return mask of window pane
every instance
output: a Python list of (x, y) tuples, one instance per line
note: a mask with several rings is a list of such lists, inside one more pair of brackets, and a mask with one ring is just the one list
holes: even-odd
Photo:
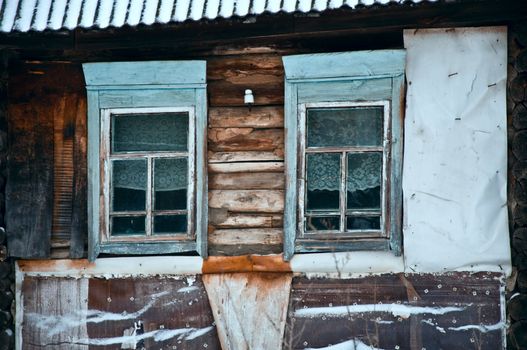
[(187, 215), (164, 215), (160, 216), (154, 216), (154, 234), (173, 233), (187, 233)]
[(359, 217), (355, 216), (347, 216), (346, 221), (347, 221), (346, 228), (348, 230), (380, 230), (380, 216), (363, 216)]
[(153, 151), (187, 151), (188, 129), (189, 120), (188, 113), (152, 113), (146, 114), (112, 115), (112, 152)]
[(155, 199), (154, 210), (162, 210), (187, 209), (187, 189), (188, 183), (187, 179), (188, 161), (186, 158), (171, 158), (165, 159), (154, 159), (154, 181)]
[(318, 108), (308, 109), (307, 114), (307, 147), (331, 147), (354, 146), (382, 146), (383, 130), (383, 107), (349, 107), (347, 108)]
[(119, 235), (130, 235), (145, 234), (145, 216), (136, 216), (132, 217), (112, 217), (111, 234), (112, 236)]
[(369, 152), (367, 153), (352, 153), (347, 155), (347, 164), (348, 168), (347, 183), (347, 209), (380, 209), (381, 197), (382, 160), (382, 152)]
[(306, 179), (307, 183), (306, 210), (335, 209), (339, 209), (339, 193), (341, 172), (340, 165), (340, 153), (312, 153), (306, 155), (307, 169), (307, 174)]
[(112, 191), (112, 211), (141, 211), (145, 210), (145, 206), (147, 179), (147, 162), (144, 158), (137, 160), (116, 160), (112, 161), (112, 179), (111, 183)]
[(340, 216), (329, 216), (327, 217), (306, 217), (306, 223), (305, 232), (322, 231), (340, 231)]

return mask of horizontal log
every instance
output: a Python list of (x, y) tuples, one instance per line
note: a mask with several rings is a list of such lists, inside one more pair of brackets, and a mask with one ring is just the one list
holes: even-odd
[(209, 128), (208, 133), (209, 149), (213, 151), (274, 151), (278, 149), (283, 150), (284, 146), (284, 129), (264, 129), (242, 128)]
[(223, 209), (217, 209), (211, 208), (209, 211), (209, 224), (217, 228), (231, 229), (236, 228), (283, 228), (283, 216), (280, 214), (243, 214), (233, 213)]
[(518, 130), (526, 129), (527, 127), (527, 108), (525, 105), (521, 104), (517, 104), (512, 113), (512, 122), (515, 129)]
[(512, 141), (512, 150), (517, 159), (522, 160), (526, 160), (527, 158), (527, 152), (525, 152), (525, 150), (527, 146), (527, 131), (521, 131), (516, 133)]
[(283, 107), (272, 106), (248, 108), (244, 106), (245, 107), (214, 107), (209, 109), (209, 119), (208, 127), (211, 128), (243, 127), (260, 128), (284, 128), (284, 112)]
[(285, 175), (282, 173), (263, 173), (256, 172), (252, 173), (241, 173), (219, 174), (211, 174), (209, 177), (209, 189), (243, 189), (247, 190), (254, 189), (284, 189), (285, 183)]
[(234, 212), (244, 212), (249, 213), (253, 212), (268, 213), (278, 213), (283, 212), (284, 204), (284, 191), (278, 190), (211, 190), (209, 193), (209, 207), (214, 208), (222, 208)]
[(284, 157), (283, 154), (283, 150), (278, 150), (274, 152), (268, 151), (253, 151), (231, 152), (208, 152), (208, 163), (215, 163), (238, 162), (244, 162), (267, 161), (283, 161)]
[(284, 172), (284, 162), (241, 162), (239, 163), (217, 163), (209, 164), (208, 167), (209, 173), (228, 173), (251, 172)]
[(277, 245), (282, 244), (283, 229), (221, 229), (219, 230), (215, 230), (211, 233), (209, 233), (209, 243), (212, 245), (253, 245), (257, 244), (270, 245)]

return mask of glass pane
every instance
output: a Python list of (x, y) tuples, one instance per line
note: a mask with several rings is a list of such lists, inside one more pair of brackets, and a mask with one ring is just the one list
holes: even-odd
[(112, 194), (112, 211), (141, 211), (145, 210), (145, 206), (147, 179), (147, 161), (143, 158), (138, 160), (116, 160), (112, 161), (112, 178), (111, 182)]
[(116, 235), (130, 235), (145, 234), (145, 216), (136, 216), (132, 217), (111, 217), (112, 222), (111, 227), (111, 235), (115, 236)]
[(154, 210), (168, 210), (187, 209), (187, 189), (188, 183), (187, 179), (188, 161), (186, 158), (170, 158), (166, 159), (163, 158), (154, 160), (154, 183), (155, 197)]
[(173, 233), (187, 233), (187, 215), (164, 215), (160, 216), (154, 216), (154, 234)]
[(306, 179), (307, 183), (306, 210), (334, 209), (339, 209), (339, 193), (341, 172), (340, 167), (340, 153), (312, 153), (306, 155), (307, 169), (307, 174)]
[(380, 216), (363, 216), (359, 217), (355, 216), (347, 216), (346, 221), (347, 221), (346, 228), (348, 230), (380, 230)]
[(347, 177), (347, 209), (380, 209), (381, 197), (382, 161), (382, 152), (370, 152), (368, 153), (352, 153), (347, 155), (348, 174)]
[(349, 107), (347, 108), (318, 108), (308, 109), (307, 114), (307, 147), (332, 147), (355, 146), (382, 146), (383, 130), (383, 107)]
[(146, 114), (112, 115), (112, 152), (153, 151), (187, 151), (188, 129), (189, 120), (188, 113), (151, 113)]
[(340, 216), (329, 216), (327, 217), (306, 217), (305, 228), (305, 232), (322, 231), (340, 231)]

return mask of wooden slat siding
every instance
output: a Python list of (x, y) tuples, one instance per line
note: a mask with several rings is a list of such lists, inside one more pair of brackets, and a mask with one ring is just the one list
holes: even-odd
[(219, 174), (211, 174), (209, 181), (209, 189), (214, 190), (227, 190), (240, 189), (244, 190), (261, 189), (277, 189), (284, 190), (284, 177), (283, 173), (262, 173), (256, 172), (254, 173), (241, 173)]
[(232, 152), (215, 152), (209, 151), (208, 156), (208, 164), (215, 163), (244, 162), (271, 161), (283, 161), (283, 154), (276, 154), (273, 152), (256, 152), (252, 151)]
[(208, 229), (208, 175), (206, 159), (207, 157), (207, 108), (206, 104), (207, 98), (205, 89), (196, 89), (196, 98), (195, 100), (196, 110), (196, 161), (196, 248), (197, 252), (204, 258), (208, 258), (208, 241), (207, 237)]
[(211, 190), (209, 193), (209, 206), (212, 208), (222, 208), (234, 212), (257, 213), (281, 213), (284, 208), (284, 191), (278, 190)]
[[(19, 339), (22, 339), (21, 349), (36, 350), (48, 349), (67, 350), (87, 350), (89, 345), (81, 344), (76, 344), (71, 340), (79, 340), (88, 338), (86, 316), (88, 301), (88, 280), (83, 278), (75, 279), (69, 279), (48, 277), (44, 278), (25, 276), (21, 288), (22, 304), (19, 309), (23, 311), (22, 319), (23, 323), (17, 331), (22, 333)], [(50, 318), (57, 321), (49, 322)]]
[[(118, 338), (123, 336), (124, 330), (134, 326), (134, 322), (142, 321), (145, 333), (159, 331), (157, 340), (154, 336), (147, 337), (143, 342), (145, 349), (187, 349), (191, 350), (220, 349), (220, 346), (212, 313), (207, 294), (200, 276), (189, 276), (176, 278), (149, 278), (89, 279), (88, 309), (96, 313), (100, 312), (104, 315), (118, 315), (117, 319), (110, 319), (99, 322), (91, 322), (87, 324), (88, 337), (94, 341), (89, 349), (100, 350), (109, 350), (122, 349)], [(178, 330), (184, 331), (190, 328), (204, 330), (203, 335), (192, 337), (192, 333), (187, 334), (189, 339), (183, 334), (162, 333)], [(115, 338), (117, 344), (102, 346), (96, 344), (97, 339), (108, 339)], [(136, 347), (141, 350), (141, 345)]]
[(241, 128), (208, 128), (209, 149), (216, 152), (249, 151), (270, 151), (279, 155), (283, 153), (283, 147), (284, 141), (283, 128), (279, 129), (265, 129)]
[[(284, 349), (320, 348), (355, 339), (375, 348), (386, 349), (483, 349), (487, 350), (502, 349), (502, 332), (505, 326), (505, 320), (501, 318), (501, 288), (504, 288), (500, 274), (488, 273), (469, 274), (465, 273), (451, 273), (447, 275), (417, 274), (369, 276), (350, 279), (320, 279), (297, 277), (293, 279), (284, 344)], [(459, 308), (461, 310), (435, 315), (425, 311), (408, 317), (395, 315), (390, 312), (352, 312), (354, 307), (365, 305), (374, 305), (381, 308), (391, 303), (396, 306), (442, 308), (447, 307)], [(350, 305), (349, 311), (339, 316), (329, 316), (322, 312), (309, 317), (295, 317), (295, 312), (311, 308), (329, 308)], [(481, 326), (495, 326), (485, 332), (476, 328)], [(458, 328), (469, 325), (469, 329)]]
[(53, 114), (54, 122), (54, 186), (53, 197), (54, 195), (52, 230), (51, 241), (52, 247), (56, 247), (55, 242), (64, 242), (68, 243), (68, 249), (71, 235), (72, 197), (73, 179), (74, 167), (73, 160), (74, 126), (76, 107), (76, 100), (75, 96), (63, 95), (58, 102)]
[(208, 117), (209, 120), (208, 125), (209, 128), (241, 128), (245, 127), (254, 128), (283, 128), (283, 124), (284, 120), (283, 115), (283, 107), (279, 106), (257, 106), (250, 109), (245, 106), (241, 107), (215, 107), (210, 109)]
[(47, 258), (50, 253), (50, 242), (53, 207), (53, 112), (47, 104), (46, 97), (41, 97), (42, 102), (38, 103), (34, 101), (11, 104), (8, 109), (8, 124), (10, 137), (6, 191), (6, 215), (5, 219), (7, 232), (9, 256), (25, 258)]
[(210, 104), (211, 107), (222, 106), (244, 106), (244, 93), (245, 89), (252, 89), (255, 99), (255, 105), (279, 105), (283, 104), (283, 71), (281, 59), (278, 55), (245, 55), (241, 56), (221, 57), (213, 57), (207, 61), (207, 80), (209, 88)]
[(75, 117), (75, 129), (73, 148), (74, 174), (73, 173), (72, 200), (71, 235), (70, 258), (80, 258), (85, 256), (85, 248), (87, 241), (87, 152), (87, 131), (86, 98), (82, 95), (78, 95)]
[(87, 113), (88, 117), (87, 124), (88, 131), (87, 136), (88, 149), (87, 160), (87, 196), (88, 234), (88, 259), (93, 262), (100, 253), (100, 246), (98, 233), (100, 224), (100, 194), (100, 183), (99, 179), (100, 169), (100, 156), (99, 143), (100, 139), (99, 110), (98, 91), (87, 91)]
[(393, 95), (391, 99), (392, 103), (392, 134), (391, 154), (392, 158), (395, 162), (391, 161), (390, 195), (393, 199), (390, 210), (390, 248), (396, 256), (402, 255), (402, 212), (403, 208), (402, 197), (402, 173), (403, 161), (399, 161), (403, 158), (403, 136), (404, 132), (403, 127), (404, 125), (405, 101), (404, 74), (393, 78)]

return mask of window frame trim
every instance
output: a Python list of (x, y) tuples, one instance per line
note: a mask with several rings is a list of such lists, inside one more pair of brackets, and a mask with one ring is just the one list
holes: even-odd
[[(386, 100), (376, 101), (349, 101), (302, 103), (298, 103), (298, 147), (297, 169), (298, 173), (297, 182), (298, 204), (297, 239), (335, 239), (337, 234), (339, 239), (378, 238), (389, 238), (389, 224), (385, 217), (388, 207), (389, 196), (387, 192), (389, 191), (388, 167), (391, 156), (389, 133), (391, 124), (391, 114), (390, 101)], [(307, 110), (311, 108), (333, 108), (357, 107), (383, 107), (383, 125), (382, 146), (373, 147), (369, 146), (362, 147), (352, 146), (343, 146), (341, 150), (332, 152), (330, 147), (319, 147), (321, 153), (347, 153), (360, 152), (360, 148), (372, 152), (382, 152), (382, 165), (381, 218), (381, 230), (357, 230), (353, 233), (346, 230), (347, 195), (344, 191), (347, 171), (341, 171), (339, 194), (340, 205), (338, 210), (341, 230), (307, 233), (304, 224), (305, 219), (306, 185), (306, 153), (319, 153), (319, 151), (308, 150), (307, 144)], [(346, 156), (341, 161), (341, 165), (347, 169)], [(322, 215), (331, 216), (332, 214)]]
[[(126, 108), (100, 108), (100, 123), (101, 127), (100, 138), (100, 159), (101, 165), (100, 184), (102, 191), (103, 204), (101, 208), (101, 226), (99, 232), (99, 237), (101, 244), (112, 243), (132, 243), (173, 241), (174, 242), (196, 239), (194, 220), (195, 216), (196, 182), (195, 159), (196, 137), (195, 123), (196, 119), (195, 108), (191, 106), (181, 107), (148, 107)], [(153, 113), (179, 113), (188, 112), (189, 120), (189, 128), (186, 152), (147, 151), (135, 152), (125, 152), (111, 155), (111, 119), (113, 115), (125, 115), (133, 114), (137, 115)], [(125, 160), (127, 159), (147, 159), (147, 180), (145, 212), (145, 235), (112, 236), (110, 232), (112, 190), (111, 185), (112, 169), (111, 160)], [(153, 190), (153, 184), (155, 173), (152, 159), (161, 158), (177, 158), (187, 157), (188, 161), (187, 176), (188, 180), (187, 191), (187, 231), (184, 238), (181, 234), (165, 234), (154, 236), (152, 230), (154, 217), (152, 208), (155, 197)]]
[[(388, 50), (341, 52), (286, 56), (282, 57), (285, 73), (285, 101), (284, 105), (285, 127), (285, 165), (286, 181), (284, 217), (284, 259), (289, 260), (297, 253), (313, 252), (368, 251), (388, 251), (397, 256), (402, 255), (402, 178), (404, 106), (405, 94), (404, 83), (406, 53), (405, 49), (390, 49)], [(391, 104), (391, 159), (389, 163), (389, 211), (387, 220), (389, 227), (389, 239), (322, 240), (297, 238), (298, 200), (297, 182), (298, 172), (298, 108), (301, 103), (312, 102), (365, 101), (388, 99)]]

